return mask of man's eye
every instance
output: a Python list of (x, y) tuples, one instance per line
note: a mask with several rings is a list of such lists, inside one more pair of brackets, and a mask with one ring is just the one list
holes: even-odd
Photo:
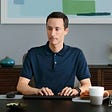
[(56, 31), (59, 31), (61, 29), (57, 28), (56, 27)]
[(49, 27), (46, 29), (51, 30), (53, 29)]

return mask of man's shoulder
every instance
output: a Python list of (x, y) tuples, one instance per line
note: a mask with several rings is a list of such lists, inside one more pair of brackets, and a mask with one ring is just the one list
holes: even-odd
[(74, 52), (82, 52), (82, 50), (80, 48), (71, 46), (68, 46), (69, 49)]
[(33, 47), (28, 50), (29, 52), (33, 52), (42, 51), (43, 48), (44, 50), (45, 45), (41, 45), (43, 46)]

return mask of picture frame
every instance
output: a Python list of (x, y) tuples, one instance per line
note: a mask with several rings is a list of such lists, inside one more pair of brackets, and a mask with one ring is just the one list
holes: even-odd
[[(69, 12), (69, 8), (67, 9), (66, 7), (70, 7), (68, 6), (69, 4), (71, 5), (72, 0), (68, 0), (71, 2), (69, 3), (65, 3), (69, 1), (67, 0), (58, 0), (51, 2), (50, 0), (31, 0), (1, 0), (1, 24), (45, 24), (45, 20), (48, 14), (52, 11), (61, 11), (65, 13), (68, 17), (70, 21), (70, 24), (112, 24), (112, 17), (111, 12), (112, 14), (112, 9), (110, 5), (112, 2), (111, 0), (107, 0), (106, 3), (107, 1), (107, 6), (105, 7), (107, 8), (101, 8), (101, 11), (99, 11), (96, 13), (89, 13), (89, 16), (88, 13), (82, 13), (75, 15), (73, 14), (69, 14), (70, 11), (70, 13), (74, 10), (72, 8)], [(25, 6), (27, 1), (32, 2), (28, 4), (33, 4), (32, 6), (29, 10), (28, 12), (23, 11), (26, 10), (24, 7)], [(31, 12), (30, 13), (30, 9), (33, 9), (34, 4), (33, 3), (33, 1), (39, 3), (37, 4), (39, 8), (34, 10)], [(43, 1), (46, 2), (48, 2), (49, 6), (43, 6), (39, 5), (40, 4), (42, 4), (43, 5)], [(103, 2), (105, 3), (105, 0), (94, 0), (96, 1), (100, 1), (102, 4)], [(21, 17), (20, 15), (20, 12), (24, 12)], [(59, 1), (61, 5), (59, 7)], [(55, 8), (53, 5), (51, 4), (55, 4)], [(105, 4), (103, 4), (102, 7), (104, 7)], [(48, 9), (49, 10), (44, 10), (46, 9)], [(42, 12), (46, 11), (45, 12), (45, 13)], [(25, 14), (29, 13), (28, 14), (28, 15)], [(44, 7), (45, 7), (45, 9), (43, 8)], [(91, 1), (93, 0), (89, 0)], [(27, 7), (26, 5), (25, 7)], [(75, 2), (74, 3), (75, 5)], [(35, 7), (36, 9), (36, 6)], [(42, 10), (41, 8), (42, 7)], [(33, 15), (32, 13), (33, 12)], [(104, 14), (106, 15), (103, 15)]]

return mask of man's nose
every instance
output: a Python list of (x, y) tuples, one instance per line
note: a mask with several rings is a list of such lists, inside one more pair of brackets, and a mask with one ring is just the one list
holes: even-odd
[(54, 36), (56, 32), (54, 29), (51, 31), (51, 35)]

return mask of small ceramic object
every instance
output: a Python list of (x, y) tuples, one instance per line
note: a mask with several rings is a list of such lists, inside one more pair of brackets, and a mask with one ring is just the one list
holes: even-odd
[(0, 65), (3, 67), (13, 67), (15, 65), (15, 61), (12, 59), (6, 56), (4, 59), (0, 60)]

